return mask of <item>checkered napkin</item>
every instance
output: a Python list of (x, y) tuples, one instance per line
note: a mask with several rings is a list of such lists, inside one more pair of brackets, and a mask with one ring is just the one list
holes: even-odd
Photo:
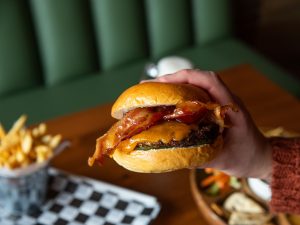
[(50, 184), (48, 194), (48, 198), (44, 206), (40, 209), (34, 210), (34, 212), (24, 215), (20, 218), (14, 221), (0, 219), (0, 224), (18, 224), (22, 225), (41, 224), (49, 224), (62, 225), (66, 224), (79, 225), (121, 225), (125, 224), (140, 225), (147, 225), (157, 216), (160, 209), (160, 205), (154, 197), (143, 194), (102, 182), (90, 179), (85, 177), (81, 177), (63, 173), (60, 171), (53, 168), (49, 169), (50, 177)]

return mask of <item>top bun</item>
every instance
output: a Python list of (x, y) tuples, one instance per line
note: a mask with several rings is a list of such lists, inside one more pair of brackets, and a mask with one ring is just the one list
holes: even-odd
[(121, 119), (127, 112), (136, 108), (145, 107), (151, 107), (164, 105), (165, 106), (175, 105), (181, 103), (185, 101), (199, 101), (205, 103), (209, 102), (211, 100), (208, 94), (202, 89), (190, 84), (174, 84), (170, 83), (150, 82), (145, 82), (131, 87), (123, 92), (118, 98), (114, 104), (112, 108), (111, 113), (112, 117), (117, 119)]

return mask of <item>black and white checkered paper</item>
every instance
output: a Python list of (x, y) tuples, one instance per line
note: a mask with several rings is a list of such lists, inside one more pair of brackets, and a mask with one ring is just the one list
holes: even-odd
[(7, 225), (13, 224), (28, 225), (38, 224), (49, 225), (51, 224), (60, 225), (68, 224), (73, 225), (123, 225), (127, 224), (138, 225), (145, 225), (150, 224), (152, 220), (156, 218), (160, 210), (160, 205), (154, 197), (126, 189), (103, 182), (90, 179), (85, 177), (81, 177), (63, 173), (60, 171), (53, 168), (49, 169), (50, 177), (48, 196), (47, 200), (41, 209), (37, 209), (32, 212), (22, 216), (15, 220), (4, 218), (0, 219), (0, 224)]

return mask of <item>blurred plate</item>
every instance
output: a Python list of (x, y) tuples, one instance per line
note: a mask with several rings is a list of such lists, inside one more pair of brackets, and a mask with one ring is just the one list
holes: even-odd
[[(224, 225), (228, 224), (228, 213), (220, 207), (221, 208), (215, 207), (223, 204), (222, 203), (226, 200), (226, 198), (237, 190), (231, 189), (227, 192), (216, 196), (210, 196), (204, 192), (204, 189), (200, 185), (201, 181), (208, 175), (201, 169), (193, 169), (190, 173), (190, 184), (193, 197), (198, 208), (200, 212), (209, 224), (220, 225)], [(242, 179), (242, 188), (238, 191), (245, 193), (249, 197), (254, 200), (263, 207), (267, 209), (268, 202), (271, 197), (271, 191), (269, 187), (265, 182), (258, 179)], [(295, 137), (299, 136), (299, 133), (288, 131), (281, 127), (271, 129), (269, 128), (260, 128), (261, 132), (267, 137)], [(275, 215), (270, 224), (285, 225), (300, 225), (300, 216), (292, 215), (279, 214)]]
[(265, 201), (269, 202), (271, 199), (271, 193), (272, 195), (271, 189), (269, 185), (269, 184), (262, 180), (254, 178), (248, 178), (247, 180), (247, 184), (250, 190), (251, 191), (258, 197), (262, 200)]
[[(192, 194), (199, 211), (203, 216), (209, 224), (216, 225), (224, 225), (228, 224), (228, 215), (226, 215), (226, 212), (221, 212), (225, 215), (220, 215), (216, 213), (216, 209), (213, 209), (213, 205), (217, 205), (221, 204), (225, 201), (228, 196), (236, 191), (232, 189), (226, 193), (216, 196), (210, 196), (205, 193), (203, 189), (200, 185), (202, 179), (207, 176), (203, 170), (197, 169), (193, 169), (190, 173), (190, 183)], [(270, 224), (279, 225), (300, 225), (300, 215), (293, 215), (279, 214), (274, 216), (274, 218)], [(248, 197), (254, 200), (266, 209), (267, 209), (267, 204), (265, 201), (257, 200), (257, 196), (251, 194), (246, 188), (245, 184), (247, 180), (242, 180), (242, 189), (239, 191), (246, 193)]]

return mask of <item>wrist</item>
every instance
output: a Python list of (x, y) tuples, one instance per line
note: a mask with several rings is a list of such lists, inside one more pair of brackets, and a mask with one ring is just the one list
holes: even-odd
[(244, 177), (248, 177), (257, 178), (269, 181), (271, 177), (272, 173), (272, 149), (271, 145), (268, 140), (268, 139), (263, 136), (259, 136), (256, 140), (259, 142), (255, 144), (252, 145), (255, 146), (253, 150), (252, 157), (250, 156), (248, 160), (246, 165), (244, 165), (245, 170), (244, 175)]
[(271, 180), (272, 172), (272, 149), (271, 144), (267, 141), (269, 140), (265, 139), (266, 141), (264, 146), (261, 150), (261, 154), (260, 154), (258, 159), (257, 160), (259, 163), (255, 170), (255, 177), (265, 180), (269, 182)]
[(262, 173), (260, 177), (258, 178), (263, 179), (269, 182), (271, 181), (272, 173), (272, 148), (270, 143), (268, 141), (267, 144), (265, 148), (265, 161), (264, 165), (265, 165), (262, 171)]

